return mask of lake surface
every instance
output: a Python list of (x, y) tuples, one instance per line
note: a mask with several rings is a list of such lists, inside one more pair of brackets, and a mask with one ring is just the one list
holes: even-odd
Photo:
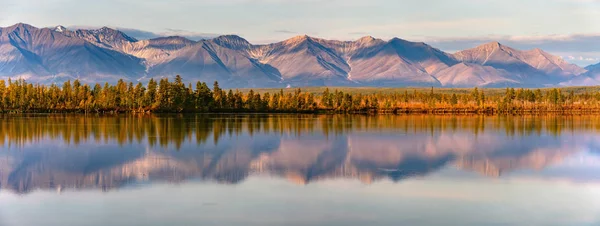
[(25, 116), (0, 116), (0, 226), (129, 225), (151, 226), (176, 225), (357, 225), (543, 225), (600, 226), (600, 116), (442, 116), (420, 115), (399, 116), (323, 115), (163, 115), (138, 117), (130, 116), (29, 115)]

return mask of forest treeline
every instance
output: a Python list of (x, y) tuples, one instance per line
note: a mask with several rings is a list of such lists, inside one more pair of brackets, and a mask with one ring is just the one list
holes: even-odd
[(172, 82), (165, 78), (158, 81), (151, 79), (146, 85), (119, 80), (117, 84), (92, 85), (84, 84), (77, 80), (64, 82), (61, 86), (55, 84), (45, 85), (28, 83), (24, 80), (8, 81), (0, 80), (0, 112), (78, 112), (95, 113), (118, 112), (285, 112), (311, 113), (315, 112), (372, 113), (523, 113), (566, 112), (600, 112), (600, 92), (574, 94), (573, 90), (565, 93), (558, 88), (550, 89), (521, 89), (507, 88), (503, 94), (487, 95), (482, 89), (474, 88), (469, 92), (445, 93), (437, 92), (433, 87), (427, 91), (418, 90), (390, 93), (381, 93), (365, 94), (326, 89), (321, 93), (309, 93), (297, 88), (292, 92), (281, 90), (271, 93), (261, 93), (250, 90), (243, 92), (236, 90), (227, 90), (220, 88), (218, 82), (214, 82), (211, 87), (204, 82), (197, 82), (194, 86), (184, 83), (179, 75)]

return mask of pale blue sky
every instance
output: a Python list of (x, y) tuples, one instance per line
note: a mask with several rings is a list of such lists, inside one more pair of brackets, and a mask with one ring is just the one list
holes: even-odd
[(597, 37), (600, 41), (600, 0), (420, 0), (416, 1), (396, 0), (168, 0), (93, 0), (2, 0), (0, 11), (0, 26), (8, 26), (18, 22), (25, 22), (39, 27), (60, 25), (71, 26), (104, 26), (124, 28), (132, 28), (164, 34), (183, 34), (189, 36), (209, 34), (239, 34), (254, 43), (279, 41), (301, 33), (324, 38), (350, 40), (369, 35), (385, 39), (396, 37), (417, 41), (442, 44), (444, 50), (455, 51), (462, 45), (453, 46), (454, 41), (477, 40), (474, 44), (492, 39), (507, 40), (522, 43), (526, 49), (532, 43), (566, 41), (576, 43), (567, 48), (551, 51), (564, 57), (586, 58), (590, 61), (600, 61), (600, 47), (591, 48), (586, 45), (577, 45), (577, 37)]

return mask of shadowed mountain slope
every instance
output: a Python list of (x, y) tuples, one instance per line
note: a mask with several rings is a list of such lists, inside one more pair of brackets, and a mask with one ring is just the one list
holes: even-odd
[(39, 29), (25, 24), (19, 24), (2, 29), (0, 35), (0, 77), (19, 77), (34, 81), (43, 82), (77, 78), (87, 82), (115, 81), (119, 79), (134, 80), (144, 75), (144, 68), (141, 64), (142, 59), (113, 50), (97, 46), (81, 38), (67, 36), (48, 28)]
[(23, 23), (0, 29), (0, 78), (23, 78), (36, 82), (47, 83), (58, 82), (68, 79), (79, 79), (88, 82), (115, 82), (120, 79), (144, 82), (151, 78), (173, 77), (178, 74), (187, 82), (204, 81), (210, 83), (217, 80), (225, 87), (234, 88), (255, 87), (344, 86), (393, 86), (495, 87), (514, 86), (529, 87), (556, 86), (568, 84), (598, 85), (596, 67), (590, 66), (587, 70), (572, 64), (539, 49), (524, 51), (514, 49), (495, 42), (489, 43), (453, 54), (449, 54), (421, 42), (413, 42), (396, 38), (387, 41), (367, 36), (354, 41), (327, 40), (303, 35), (273, 44), (255, 45), (236, 35), (225, 35), (213, 39), (194, 41), (181, 37), (164, 37), (147, 40), (137, 40), (120, 31), (109, 28), (71, 30), (62, 26), (51, 28), (37, 28)]

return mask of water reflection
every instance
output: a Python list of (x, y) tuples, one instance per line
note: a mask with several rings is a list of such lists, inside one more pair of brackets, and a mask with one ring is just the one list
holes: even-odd
[(238, 183), (253, 175), (262, 174), (286, 178), (293, 183), (304, 184), (327, 179), (346, 178), (357, 179), (367, 184), (383, 180), (399, 181), (411, 177), (423, 177), (448, 166), (490, 177), (498, 177), (520, 170), (542, 170), (584, 150), (594, 151), (600, 130), (600, 116), (529, 116), (517, 117), (393, 115), (372, 116), (348, 115), (190, 115), (122, 116), (36, 115), (32, 116), (2, 116), (0, 120), (0, 188), (25, 193), (38, 189), (113, 189), (132, 183), (147, 181), (163, 181), (178, 183), (188, 180), (205, 180), (223, 183)]

